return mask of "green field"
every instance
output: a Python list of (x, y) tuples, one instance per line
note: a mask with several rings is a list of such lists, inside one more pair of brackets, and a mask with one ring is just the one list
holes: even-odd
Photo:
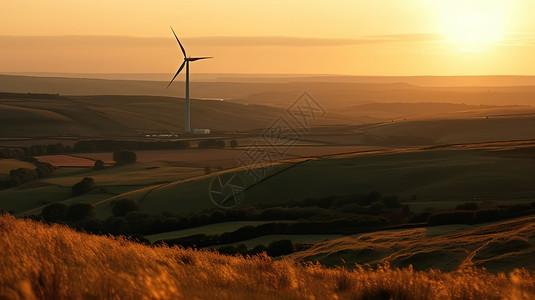
[(205, 171), (201, 168), (183, 167), (175, 167), (166, 162), (153, 162), (149, 163), (141, 163), (125, 166), (112, 167), (102, 170), (75, 172), (59, 177), (46, 178), (43, 182), (63, 186), (71, 186), (85, 177), (90, 177), (94, 179), (96, 183), (100, 186), (133, 185), (145, 185), (177, 181), (192, 177), (203, 175)]
[(35, 167), (33, 164), (13, 159), (1, 159), (0, 157), (0, 181), (8, 181), (9, 177), (10, 171), (15, 169), (22, 168), (35, 169)]
[(24, 162), (19, 160), (11, 159), (1, 159), (0, 157), (0, 175), (9, 175), (10, 171), (15, 169), (22, 168), (35, 169), (34, 165), (28, 162)]
[[(476, 149), (459, 149), (455, 148), (431, 150), (408, 149), (400, 151), (386, 151), (377, 153), (348, 155), (313, 159), (308, 161), (301, 160), (291, 161), (274, 167), (275, 175), (247, 188), (246, 197), (242, 205), (265, 204), (275, 204), (312, 198), (316, 199), (334, 196), (346, 196), (364, 194), (376, 191), (384, 195), (398, 195), (402, 200), (420, 211), (428, 207), (451, 208), (460, 203), (468, 202), (501, 201), (528, 201), (535, 196), (535, 188), (533, 184), (533, 172), (535, 161), (529, 156), (512, 156), (505, 150), (500, 152), (474, 146)], [(172, 183), (149, 190), (134, 191), (117, 197), (125, 197), (137, 199), (140, 203), (142, 210), (152, 213), (159, 213), (169, 211), (182, 215), (215, 207), (208, 197), (209, 186), (214, 174), (195, 179)], [(243, 170), (237, 173), (247, 182), (251, 181)]]
[(272, 242), (286, 239), (290, 240), (295, 244), (303, 243), (306, 244), (313, 244), (326, 241), (331, 240), (337, 239), (342, 237), (342, 235), (331, 234), (329, 235), (316, 234), (312, 235), (267, 235), (259, 237), (230, 244), (217, 245), (216, 247), (206, 247), (209, 248), (219, 248), (227, 246), (237, 246), (243, 244), (249, 249), (251, 249), (259, 245), (267, 246)]
[[(120, 194), (161, 184), (203, 175), (205, 169), (189, 167), (177, 167), (165, 162), (152, 162), (150, 163), (139, 163), (127, 166), (109, 167), (102, 170), (94, 170), (90, 168), (61, 168), (50, 176), (42, 180), (32, 182), (23, 186), (4, 190), (0, 190), (0, 207), (16, 214), (30, 214), (39, 213), (42, 206), (54, 202), (60, 202), (70, 203), (75, 202), (100, 203)], [(95, 191), (87, 195), (72, 197), (70, 188), (85, 177), (94, 178), (96, 187)], [(102, 212), (103, 217), (110, 214), (110, 207), (102, 204), (96, 211)]]
[[(71, 199), (68, 193), (71, 186), (85, 177), (94, 178), (97, 187), (105, 189), (95, 204), (102, 218), (110, 215), (110, 202), (115, 199), (130, 198), (138, 201), (142, 211), (154, 214), (169, 212), (182, 216), (216, 207), (209, 198), (210, 184), (216, 175), (237, 173), (247, 188), (242, 206), (261, 204), (277, 205), (285, 202), (341, 196), (361, 195), (376, 191), (384, 195), (397, 195), (415, 211), (421, 211), (429, 207), (448, 209), (465, 202), (491, 202), (500, 203), (530, 201), (535, 197), (535, 188), (533, 184), (533, 170), (535, 166), (535, 156), (531, 142), (503, 142), (432, 148), (411, 148), (373, 151), (369, 152), (290, 160), (274, 165), (268, 174), (272, 175), (257, 183), (247, 173), (247, 169), (232, 169), (207, 175), (202, 168), (183, 167), (164, 161), (149, 162), (97, 170), (89, 168), (74, 168), (60, 169), (50, 177), (43, 180), (36, 188), (12, 189), (0, 191), (0, 197), (10, 210), (19, 214), (37, 204)], [(39, 189), (48, 189), (53, 192), (46, 196)], [(18, 205), (11, 200), (16, 197)]]
[[(228, 222), (218, 223), (180, 230), (150, 235), (144, 236), (152, 243), (161, 240), (171, 239), (185, 237), (198, 234), (204, 234), (208, 235), (215, 234), (221, 234), (227, 232), (231, 232), (236, 230), (242, 227), (249, 226), (255, 226), (263, 224), (273, 222), (271, 221), (238, 221), (234, 222)], [(277, 220), (277, 222), (282, 222), (284, 221)]]

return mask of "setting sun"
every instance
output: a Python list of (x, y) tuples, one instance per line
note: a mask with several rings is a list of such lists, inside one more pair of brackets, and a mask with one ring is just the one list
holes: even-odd
[(480, 51), (484, 50), (491, 45), (501, 41), (503, 38), (505, 27), (505, 20), (507, 5), (505, 1), (460, 1), (445, 1), (440, 3), (439, 7), (442, 18), (442, 29), (451, 43), (455, 44), (459, 51)]

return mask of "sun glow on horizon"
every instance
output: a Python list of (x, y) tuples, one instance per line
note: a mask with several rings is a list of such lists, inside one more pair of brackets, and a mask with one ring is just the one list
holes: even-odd
[(450, 0), (446, 1), (440, 1), (438, 7), (440, 11), (442, 31), (447, 36), (449, 41), (456, 46), (457, 50), (465, 52), (478, 52), (483, 51), (496, 44), (502, 41), (505, 33), (506, 18), (508, 6), (506, 1), (492, 0), (473, 0), (469, 1), (457, 0)]

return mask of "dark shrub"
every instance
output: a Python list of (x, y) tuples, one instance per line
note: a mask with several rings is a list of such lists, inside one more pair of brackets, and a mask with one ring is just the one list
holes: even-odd
[(218, 247), (217, 251), (222, 254), (232, 255), (237, 254), (238, 251), (237, 250), (234, 246), (224, 246), (219, 248)]
[(87, 219), (78, 223), (76, 227), (89, 233), (97, 234), (101, 232), (102, 231), (102, 227), (100, 223), (100, 222), (95, 219)]
[(94, 186), (94, 181), (92, 178), (86, 177), (79, 182), (72, 186), (72, 195), (74, 196), (78, 196), (86, 193), (90, 191)]
[(89, 219), (93, 219), (96, 218), (96, 213), (95, 209), (91, 204), (85, 203), (76, 203), (69, 206), (67, 212), (67, 219), (72, 222), (76, 222)]
[(387, 196), (389, 197), (385, 197), (381, 200), (382, 202), (387, 208), (392, 209), (401, 208), (402, 205), (400, 201), (397, 196)]
[(38, 177), (45, 177), (49, 175), (54, 171), (54, 167), (51, 164), (43, 162), (36, 161), (34, 164), (36, 166), (36, 170), (38, 174)]
[(261, 214), (260, 219), (265, 220), (282, 220), (289, 219), (287, 220), (307, 219), (314, 216), (324, 215), (329, 212), (325, 209), (317, 207), (298, 207), (290, 208), (274, 207), (263, 210)]
[(139, 207), (136, 201), (132, 199), (120, 199), (115, 201), (114, 201), (112, 205), (112, 214), (117, 217), (121, 217), (132, 211), (138, 211)]
[(267, 247), (266, 247), (263, 245), (258, 245), (249, 251), (250, 255), (261, 254), (259, 253), (267, 252)]
[(528, 204), (512, 204), (508, 209), (508, 211), (509, 215), (514, 216), (519, 216), (529, 214), (532, 209), (530, 205)]
[(96, 160), (94, 164), (93, 169), (98, 170), (100, 170), (104, 168), (104, 162), (101, 160)]
[(401, 211), (404, 216), (408, 216), (410, 213), (410, 206), (408, 205), (404, 205), (401, 207)]
[(369, 212), (369, 208), (368, 207), (364, 207), (357, 204), (350, 204), (342, 207), (341, 210), (344, 212), (348, 212), (360, 214), (366, 214)]
[(422, 212), (424, 213), (419, 213), (415, 214), (409, 218), (409, 223), (422, 223), (427, 222), (428, 219), (431, 213), (429, 212)]
[(238, 146), (238, 142), (235, 140), (231, 140), (230, 143), (230, 147), (234, 149), (235, 148)]
[(56, 143), (58, 144), (51, 144), (47, 145), (47, 151), (46, 149), (47, 154), (56, 154), (63, 153), (64, 149), (63, 145), (60, 143)]
[(113, 155), (113, 159), (116, 163), (118, 165), (125, 165), (135, 163), (137, 159), (137, 156), (135, 152), (124, 150), (120, 150), (122, 151), (115, 151)]
[(461, 204), (457, 206), (456, 206), (455, 210), (477, 210), (479, 209), (479, 205), (476, 203), (463, 203), (465, 204)]
[(247, 248), (244, 244), (240, 244), (235, 247), (233, 246), (225, 246), (218, 249), (217, 249), (220, 253), (229, 255), (242, 254), (247, 254)]
[(92, 152), (96, 150), (98, 149), (93, 141), (79, 141), (74, 145), (73, 150), (76, 152)]
[(507, 218), (507, 211), (504, 209), (494, 208), (490, 208), (492, 209), (483, 209), (476, 211), (474, 215), (476, 222), (481, 223), (483, 223), (497, 221)]
[(224, 212), (220, 210), (215, 210), (217, 211), (212, 212), (210, 220), (209, 224), (210, 223), (215, 223), (224, 222), (225, 220), (225, 214)]
[(375, 191), (374, 191), (372, 192), (371, 192), (362, 199), (359, 202), (360, 205), (365, 206), (371, 205), (372, 203), (380, 200), (382, 196), (381, 195), (381, 194)]
[(233, 208), (235, 209), (227, 210), (226, 213), (226, 219), (229, 221), (237, 221), (244, 220), (247, 216), (248, 215), (246, 210), (238, 208)]
[(283, 240), (275, 241), (269, 244), (267, 248), (267, 254), (271, 256), (277, 256), (286, 255), (294, 252), (295, 249), (293, 244), (291, 240), (285, 239)]
[(9, 181), (8, 185), (12, 187), (16, 186), (35, 180), (39, 178), (39, 175), (36, 169), (20, 168), (19, 169), (13, 170), (10, 171), (10, 181)]
[(390, 226), (391, 225), (396, 225), (406, 223), (407, 218), (406, 217), (400, 210), (394, 210), (387, 213), (386, 216), (388, 218)]
[(198, 145), (199, 148), (220, 149), (226, 148), (225, 147), (225, 142), (221, 140), (203, 140), (205, 141), (200, 141)]
[(48, 205), (43, 208), (41, 214), (44, 220), (48, 221), (49, 222), (57, 222), (66, 221), (67, 217), (68, 206), (66, 204), (60, 203), (53, 203)]
[(131, 211), (126, 214), (125, 219), (132, 233), (139, 233), (146, 234), (152, 225), (152, 219), (150, 214), (137, 211)]
[(127, 233), (128, 229), (127, 223), (125, 219), (121, 217), (111, 217), (105, 221), (102, 227), (102, 231), (106, 233), (115, 234), (113, 235), (118, 235)]
[(205, 167), (204, 165), (204, 170), (205, 174), (209, 174), (212, 173), (212, 166), (208, 165), (206, 165)]
[(474, 224), (474, 211), (445, 211), (443, 212), (438, 212), (430, 215), (428, 220), (428, 224), (432, 226), (438, 225), (457, 224)]
[(368, 211), (369, 211), (370, 215), (371, 214), (377, 215), (380, 214), (384, 211), (386, 207), (385, 206), (381, 201), (376, 201), (378, 202), (373, 202), (370, 206)]

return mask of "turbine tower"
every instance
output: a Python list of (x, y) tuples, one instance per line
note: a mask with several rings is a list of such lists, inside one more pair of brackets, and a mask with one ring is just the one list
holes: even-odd
[(205, 59), (211, 58), (213, 57), (187, 57), (186, 51), (181, 43), (178, 38), (172, 27), (170, 27), (179, 45), (184, 56), (184, 61), (180, 66), (178, 70), (168, 85), (167, 88), (172, 84), (174, 80), (186, 65), (186, 89), (185, 93), (186, 97), (185, 108), (185, 133), (190, 133), (190, 108), (189, 85), (189, 62)]

